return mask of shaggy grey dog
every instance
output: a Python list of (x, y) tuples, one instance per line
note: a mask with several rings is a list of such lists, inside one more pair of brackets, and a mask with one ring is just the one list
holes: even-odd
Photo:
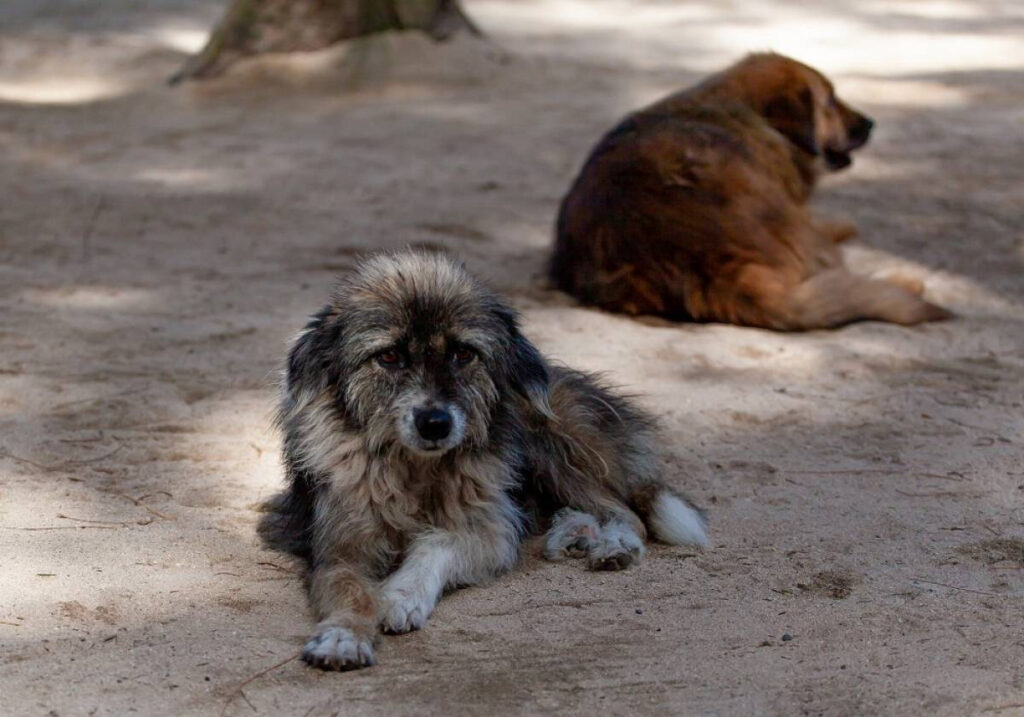
[(647, 531), (667, 543), (706, 543), (704, 515), (661, 481), (654, 449), (654, 428), (649, 417), (584, 373), (550, 366), (519, 330), (516, 312), (457, 264), (442, 255), (408, 252), (378, 255), (365, 261), (307, 326), (290, 351), (278, 421), (284, 435), (284, 461), (290, 483), (284, 507), (309, 560), (309, 593), (319, 623), (302, 654), (307, 663), (334, 670), (374, 665), (374, 647), (381, 632), (401, 633), (422, 628), (445, 589), (480, 582), (512, 567), (526, 532), (549, 526), (544, 551), (547, 558), (585, 557), (593, 569), (622, 569), (642, 558)]

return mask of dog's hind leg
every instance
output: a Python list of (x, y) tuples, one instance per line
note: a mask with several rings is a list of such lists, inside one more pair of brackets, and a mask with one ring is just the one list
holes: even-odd
[(645, 552), (644, 541), (644, 528), (639, 518), (621, 504), (612, 510), (599, 510), (604, 517), (603, 523), (590, 513), (572, 508), (562, 508), (553, 517), (551, 527), (546, 535), (543, 555), (547, 560), (558, 561), (567, 558), (586, 558), (588, 567), (595, 570), (621, 570), (641, 560)]
[(645, 553), (644, 539), (637, 529), (636, 523), (614, 514), (602, 524), (591, 514), (569, 508), (563, 508), (555, 514), (551, 528), (545, 538), (544, 557), (549, 560), (558, 561), (567, 558), (586, 558), (588, 567), (595, 570), (621, 570), (639, 561)]
[(587, 566), (593, 570), (621, 570), (641, 561), (646, 551), (644, 543), (643, 528), (638, 518), (630, 512), (631, 520), (623, 516), (613, 516), (601, 525), (598, 537), (589, 547), (587, 554)]
[(927, 301), (905, 287), (894, 282), (857, 275), (841, 268), (821, 272), (792, 287), (787, 287), (766, 267), (749, 267), (743, 279), (745, 300), (736, 313), (737, 323), (783, 330), (808, 330), (837, 327), (861, 320), (874, 320), (906, 325), (954, 318), (954, 313)]
[(553, 515), (551, 527), (546, 535), (543, 555), (548, 560), (557, 561), (567, 558), (584, 558), (597, 540), (601, 530), (597, 519), (588, 513), (568, 508), (563, 508)]

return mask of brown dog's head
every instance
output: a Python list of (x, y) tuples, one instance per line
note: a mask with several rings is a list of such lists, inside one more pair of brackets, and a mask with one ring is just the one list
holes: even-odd
[(725, 73), (723, 79), (727, 87), (736, 85), (753, 107), (778, 131), (803, 152), (816, 157), (820, 156), (829, 170), (835, 171), (851, 165), (850, 153), (867, 142), (874, 124), (871, 119), (853, 109), (837, 98), (832, 83), (819, 72), (808, 66), (781, 55), (767, 53), (750, 55)]

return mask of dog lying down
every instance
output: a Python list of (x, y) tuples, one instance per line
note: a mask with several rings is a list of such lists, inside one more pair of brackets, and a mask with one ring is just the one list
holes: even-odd
[(851, 165), (851, 153), (866, 143), (874, 123), (839, 100), (830, 81), (810, 67), (777, 54), (754, 54), (694, 87), (668, 97), (627, 117), (597, 144), (562, 203), (549, 275), (557, 286), (586, 303), (629, 314), (653, 314), (676, 320), (714, 321), (784, 330), (828, 328), (867, 319), (909, 324), (950, 318), (950, 312), (921, 298), (923, 284), (910, 277), (872, 278), (847, 271), (837, 244), (857, 234), (853, 225), (819, 220), (805, 206), (819, 175)]
[(550, 365), (520, 331), (515, 311), (458, 265), (442, 255), (410, 252), (378, 255), (363, 263), (305, 328), (290, 350), (278, 420), (284, 435), (284, 458), (289, 486), (279, 507), (309, 560), (309, 595), (319, 625), (303, 650), (304, 660), (321, 668), (342, 670), (374, 665), (374, 648), (381, 632), (403, 633), (423, 627), (444, 590), (484, 581), (514, 566), (527, 533), (548, 527), (543, 550), (546, 558), (582, 557), (594, 570), (620, 570), (642, 559), (647, 534), (670, 544), (706, 544), (704, 514), (662, 481), (656, 456), (655, 426), (650, 416), (585, 373)]

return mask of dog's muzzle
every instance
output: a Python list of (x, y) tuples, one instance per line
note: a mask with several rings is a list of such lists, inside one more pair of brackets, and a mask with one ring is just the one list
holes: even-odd
[(852, 164), (851, 152), (866, 144), (874, 126), (874, 121), (868, 117), (845, 107), (844, 112), (844, 123), (846, 130), (846, 141), (840, 146), (825, 146), (823, 153), (825, 163), (829, 170), (836, 171), (846, 168)]
[(419, 436), (426, 441), (435, 442), (440, 441), (448, 437), (451, 433), (453, 422), (452, 416), (448, 411), (439, 409), (415, 410), (414, 423)]

